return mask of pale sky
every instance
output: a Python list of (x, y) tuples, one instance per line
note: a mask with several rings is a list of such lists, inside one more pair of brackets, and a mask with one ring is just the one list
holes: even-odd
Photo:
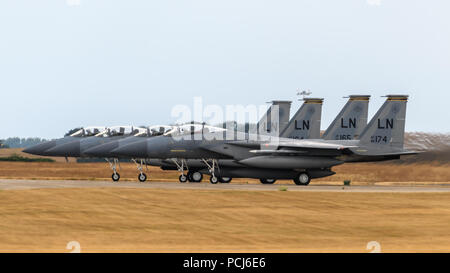
[[(55, 138), (62, 136), (69, 128), (92, 125), (147, 125), (171, 123), (174, 119), (170, 114), (173, 106), (179, 104), (193, 105), (193, 96), (202, 97), (205, 104), (253, 104), (260, 105), (272, 99), (296, 99), (296, 90), (310, 89), (315, 97), (324, 97), (322, 130), (328, 126), (345, 102), (342, 96), (350, 94), (373, 94), (369, 112), (369, 119), (385, 100), (379, 96), (391, 93), (407, 94), (411, 96), (407, 112), (406, 131), (450, 132), (450, 1), (372, 0), (312, 0), (308, 1), (218, 0), (151, 1), (145, 0), (1, 0), (0, 5), (0, 139), (11, 136)], [(301, 102), (295, 102), (292, 111), (296, 111)]]

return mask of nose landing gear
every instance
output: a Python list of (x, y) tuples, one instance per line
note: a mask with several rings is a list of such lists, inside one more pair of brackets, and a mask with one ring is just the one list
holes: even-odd
[(202, 159), (203, 162), (207, 167), (211, 176), (210, 178), (210, 182), (213, 184), (217, 184), (219, 182), (219, 178), (215, 176), (215, 170), (216, 168), (219, 169), (218, 163), (216, 159), (211, 159), (211, 163), (209, 163), (207, 159)]
[(183, 174), (182, 173), (179, 177), (179, 181), (182, 183), (188, 182), (187, 181), (187, 176), (186, 176)]
[(114, 172), (112, 175), (112, 179), (114, 182), (118, 182), (120, 179), (120, 174), (118, 172)]
[[(118, 159), (114, 158), (112, 163), (109, 159), (106, 159), (106, 160), (109, 164), (111, 169), (113, 170), (112, 179), (114, 182), (118, 182), (120, 179), (120, 175), (117, 171), (117, 169)], [(120, 169), (120, 165), (119, 163), (119, 167)]]
[(134, 159), (131, 160), (135, 163), (138, 170), (140, 172), (138, 176), (138, 180), (141, 182), (145, 182), (147, 180), (147, 176), (143, 171), (143, 158), (142, 160), (141, 158), (139, 163)]
[[(182, 183), (184, 183), (188, 181), (189, 177), (189, 172), (186, 160), (185, 159), (181, 159), (179, 163), (177, 159), (172, 159), (172, 160), (177, 167), (178, 171), (181, 173), (179, 177), (179, 181)], [(188, 172), (186, 176), (184, 173), (184, 172), (185, 168)]]
[(141, 182), (145, 182), (147, 179), (147, 177), (145, 173), (140, 173), (138, 176), (138, 180)]
[(220, 181), (219, 180), (217, 177), (213, 176), (211, 176), (210, 179), (210, 183), (215, 184), (216, 184)]

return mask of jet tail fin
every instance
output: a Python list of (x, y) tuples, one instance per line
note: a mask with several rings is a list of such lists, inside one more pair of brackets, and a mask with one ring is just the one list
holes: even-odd
[(343, 108), (339, 113), (334, 120), (327, 129), (323, 135), (322, 138), (326, 140), (346, 140), (357, 139), (367, 124), (368, 112), (368, 107), (370, 95), (350, 95), (349, 99)]
[(407, 95), (386, 95), (387, 98), (385, 102), (371, 120), (361, 134), (360, 139), (360, 144), (366, 148), (366, 154), (385, 152), (403, 152), (405, 126), (406, 108), (408, 97)]
[(304, 139), (316, 139), (320, 138), (320, 127), (323, 98), (305, 98), (303, 104), (289, 122), (287, 126), (280, 136), (285, 138)]
[(271, 101), (272, 105), (270, 107), (261, 119), (257, 124), (255, 128), (259, 134), (268, 135), (274, 135), (278, 136), (286, 127), (289, 121), (291, 104), (291, 101), (283, 101), (280, 100), (276, 101)]

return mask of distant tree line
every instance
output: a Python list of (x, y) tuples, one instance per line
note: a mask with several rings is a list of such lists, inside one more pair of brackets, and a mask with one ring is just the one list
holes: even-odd
[(8, 157), (0, 157), (0, 161), (19, 162), (55, 162), (55, 160), (50, 158), (29, 158), (25, 157), (15, 154), (12, 155)]
[(15, 137), (11, 137), (6, 139), (0, 140), (0, 148), (24, 148), (38, 144), (47, 141), (47, 139), (44, 139), (36, 137), (23, 138)]

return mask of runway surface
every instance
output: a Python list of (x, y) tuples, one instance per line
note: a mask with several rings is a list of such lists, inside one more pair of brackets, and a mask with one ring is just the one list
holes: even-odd
[(319, 185), (299, 186), (292, 184), (275, 184), (271, 185), (253, 184), (224, 184), (220, 183), (216, 184), (210, 184), (209, 182), (197, 183), (161, 182), (147, 182), (143, 183), (135, 182), (90, 181), (60, 180), (14, 180), (0, 179), (0, 190), (16, 190), (33, 189), (56, 188), (137, 188), (160, 189), (170, 189), (174, 190), (178, 189), (195, 190), (232, 190), (255, 191), (278, 191), (282, 188), (288, 191), (319, 192), (450, 192), (450, 186), (446, 185), (420, 186), (381, 186), (375, 185), (359, 186)]

